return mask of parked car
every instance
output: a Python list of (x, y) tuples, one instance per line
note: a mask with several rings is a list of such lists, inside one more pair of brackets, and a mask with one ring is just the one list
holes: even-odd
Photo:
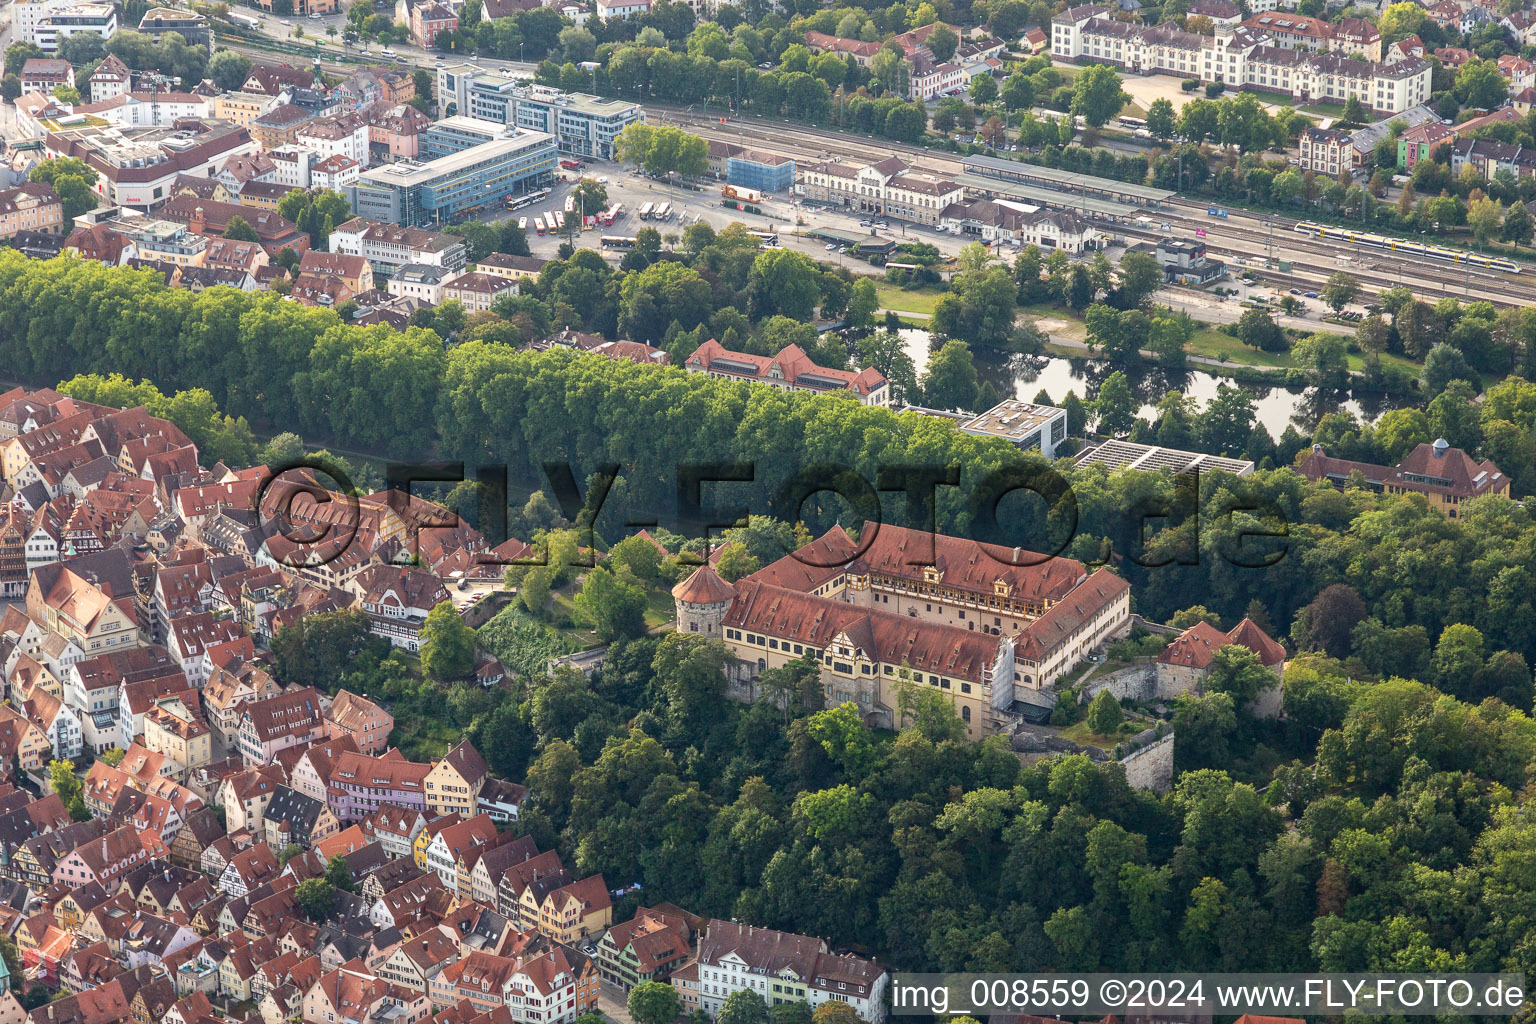
[(825, 247), (826, 251), (830, 252), (834, 251), (838, 247), (833, 243), (828, 243)]
[(1314, 292), (1305, 292), (1303, 296), (1310, 299), (1314, 299), (1318, 298), (1318, 293)]

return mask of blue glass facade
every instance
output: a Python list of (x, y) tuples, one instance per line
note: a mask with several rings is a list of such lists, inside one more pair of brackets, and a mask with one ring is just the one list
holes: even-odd
[(733, 157), (728, 158), (726, 180), (730, 184), (762, 191), (780, 191), (792, 187), (795, 181), (796, 167), (794, 160), (784, 159), (775, 163), (764, 162), (746, 157)]
[(497, 139), (425, 162), (402, 161), (366, 171), (357, 184), (348, 190), (355, 211), (361, 217), (413, 227), (440, 227), (482, 210), (498, 208), (508, 197), (550, 183), (557, 163), (555, 140), (545, 135), (529, 132), (512, 139)]

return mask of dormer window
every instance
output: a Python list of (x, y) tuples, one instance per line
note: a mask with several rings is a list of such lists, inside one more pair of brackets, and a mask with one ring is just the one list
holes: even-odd
[(923, 568), (923, 577), (925, 582), (932, 583), (940, 583), (941, 575), (937, 568), (929, 566)]

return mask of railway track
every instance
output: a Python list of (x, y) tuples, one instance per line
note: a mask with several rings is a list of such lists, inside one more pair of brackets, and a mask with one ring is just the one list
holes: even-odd
[[(1528, 305), (1533, 291), (1518, 278), (1506, 274), (1424, 260), (1410, 259), (1366, 247), (1296, 235), (1292, 228), (1276, 221), (1274, 233), (1274, 257), (1292, 262), (1293, 272), (1322, 281), (1339, 269), (1345, 269), (1364, 285), (1378, 291), (1402, 285), (1416, 292), (1439, 296), (1475, 296), (1503, 305)], [(1208, 248), (1242, 257), (1268, 253), (1270, 234), (1269, 229), (1224, 223), (1217, 227), (1218, 238), (1208, 243)], [(1228, 237), (1236, 237), (1236, 243), (1228, 243)]]
[[(1442, 264), (1309, 237), (1301, 247), (1290, 219), (1276, 218), (1273, 238), (1277, 258), (1288, 258), (1294, 268), (1290, 275), (1259, 270), (1266, 279), (1300, 283), (1321, 283), (1347, 261), (1351, 272), (1363, 285), (1379, 291), (1400, 285), (1434, 295), (1473, 294), (1504, 305), (1530, 305), (1533, 291), (1508, 275)], [(922, 148), (750, 118), (722, 124), (716, 120), (667, 109), (667, 119), (721, 141), (750, 141), (800, 159), (818, 160), (839, 157), (874, 161), (895, 153), (919, 169), (938, 174), (958, 174), (963, 168), (960, 160)], [(1190, 232), (1202, 226), (1219, 234), (1208, 246), (1217, 252), (1243, 258), (1268, 250), (1272, 237), (1261, 216), (1245, 213), (1214, 221), (1207, 217), (1208, 203), (1175, 196), (1167, 211), (1147, 211), (1161, 219), (1176, 221)], [(1116, 231), (1148, 237), (1163, 237), (1162, 231), (1144, 232), (1127, 225), (1118, 225)], [(1062, 206), (1071, 206), (1070, 195), (1064, 192)], [(1255, 248), (1240, 246), (1242, 242), (1254, 242)], [(1128, 205), (1127, 213), (1138, 212)]]

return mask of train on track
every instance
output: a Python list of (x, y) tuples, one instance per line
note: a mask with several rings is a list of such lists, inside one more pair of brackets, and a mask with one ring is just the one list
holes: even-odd
[(1295, 225), (1295, 231), (1326, 240), (1361, 245), (1458, 264), (1467, 264), (1480, 268), (1514, 274), (1521, 272), (1521, 267), (1510, 260), (1467, 251), (1356, 231), (1350, 229), (1300, 222)]

